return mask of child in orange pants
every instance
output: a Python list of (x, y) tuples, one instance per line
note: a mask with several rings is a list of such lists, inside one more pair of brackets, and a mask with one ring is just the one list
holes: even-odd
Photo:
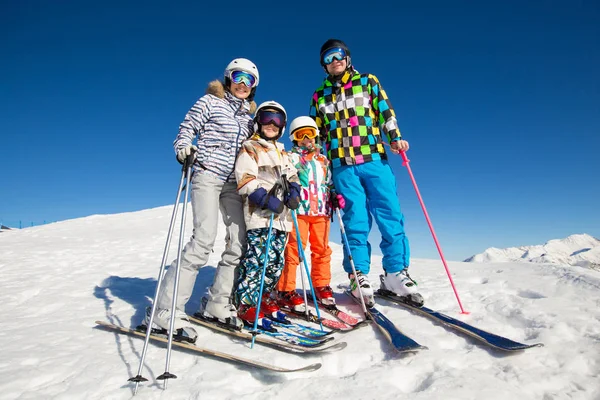
[[(329, 245), (330, 220), (332, 207), (343, 208), (345, 202), (342, 196), (334, 193), (329, 162), (325, 155), (321, 154), (320, 147), (315, 141), (317, 137), (317, 125), (311, 117), (298, 117), (291, 122), (290, 129), (290, 138), (294, 144), (289, 154), (292, 163), (298, 171), (301, 189), (301, 198), (300, 205), (297, 211), (297, 222), (303, 248), (310, 242), (311, 254), (311, 278), (317, 300), (320, 304), (331, 305), (335, 304), (332, 290), (330, 286), (331, 277), (330, 264), (332, 251)], [(277, 286), (276, 301), (281, 308), (298, 312), (304, 312), (306, 307), (303, 299), (296, 290), (296, 281), (297, 269), (300, 263), (296, 231), (295, 226), (290, 233), (288, 243), (285, 249), (285, 265)]]

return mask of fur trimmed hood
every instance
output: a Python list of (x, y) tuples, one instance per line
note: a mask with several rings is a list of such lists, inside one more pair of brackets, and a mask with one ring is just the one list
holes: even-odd
[[(216, 80), (212, 80), (208, 85), (206, 90), (206, 94), (213, 95), (221, 99), (225, 98), (226, 89), (222, 81)], [(251, 101), (249, 104), (249, 114), (254, 114), (256, 110), (257, 106), (255, 102)]]

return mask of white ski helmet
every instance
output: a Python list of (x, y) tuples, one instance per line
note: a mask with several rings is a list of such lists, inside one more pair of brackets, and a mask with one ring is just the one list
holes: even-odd
[(236, 58), (229, 63), (226, 68), (224, 72), (224, 77), (226, 80), (228, 87), (231, 77), (232, 71), (243, 71), (248, 73), (252, 75), (257, 80), (253, 88), (257, 87), (259, 83), (259, 73), (256, 65), (249, 60), (244, 58)]
[(295, 118), (290, 125), (290, 135), (289, 137), (292, 142), (294, 142), (293, 133), (297, 130), (303, 128), (314, 128), (318, 135), (319, 130), (317, 125), (315, 121), (311, 117), (305, 116)]
[[(261, 138), (268, 140), (278, 140), (282, 136), (285, 131), (285, 125), (287, 122), (287, 114), (285, 108), (280, 104), (274, 101), (267, 101), (262, 103), (257, 107), (254, 118), (254, 130), (258, 133)], [(277, 137), (273, 139), (268, 139), (262, 136), (261, 124), (259, 124), (258, 119), (259, 115), (261, 111), (266, 109), (274, 109), (281, 112), (284, 116), (284, 120), (283, 122), (284, 126), (280, 128), (280, 131)]]

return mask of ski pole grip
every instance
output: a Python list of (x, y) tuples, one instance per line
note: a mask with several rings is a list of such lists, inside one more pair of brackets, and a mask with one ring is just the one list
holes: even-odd
[(399, 152), (403, 160), (403, 166), (406, 166), (410, 161), (407, 156), (405, 151), (401, 151)]

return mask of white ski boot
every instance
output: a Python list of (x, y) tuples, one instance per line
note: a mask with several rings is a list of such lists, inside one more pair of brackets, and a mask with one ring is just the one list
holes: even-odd
[[(358, 279), (355, 279), (354, 274), (349, 274), (350, 282), (350, 289), (351, 293), (355, 298), (360, 299), (361, 292), (364, 299), (366, 307), (372, 307), (375, 305), (374, 292), (369, 281), (368, 276), (361, 272), (357, 272)], [(360, 284), (360, 292), (358, 287)]]
[[(196, 331), (185, 312), (178, 309), (177, 308), (174, 317), (174, 331), (175, 329), (174, 339), (180, 341), (185, 341), (195, 343), (198, 336)], [(161, 333), (167, 334), (170, 328), (171, 310), (167, 309), (156, 309), (153, 321), (152, 328), (153, 330), (162, 331)], [(152, 307), (147, 307), (143, 324), (148, 327), (151, 315)]]
[(417, 282), (412, 279), (408, 273), (407, 268), (395, 273), (386, 273), (385, 276), (381, 275), (381, 289), (385, 290), (398, 297), (402, 301), (416, 307), (421, 307), (424, 303), (423, 297), (418, 293)]

